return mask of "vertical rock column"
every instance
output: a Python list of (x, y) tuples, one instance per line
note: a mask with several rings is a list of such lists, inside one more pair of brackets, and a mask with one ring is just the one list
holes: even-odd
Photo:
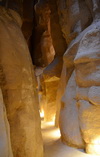
[(6, 106), (8, 118), (10, 124), (11, 134), (11, 140), (14, 157), (43, 157), (43, 148), (41, 135), (40, 122), (39, 114), (38, 109), (38, 105), (35, 96), (35, 80), (34, 75), (33, 68), (27, 45), (20, 28), (21, 24), (21, 20), (19, 14), (12, 10), (5, 10), (4, 8), (0, 7), (0, 63), (3, 69), (2, 74), (4, 77), (3, 91), (4, 99)]

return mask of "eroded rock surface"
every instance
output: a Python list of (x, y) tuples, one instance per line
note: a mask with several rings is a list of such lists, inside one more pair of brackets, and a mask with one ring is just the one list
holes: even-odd
[(2, 83), (1, 83), (3, 91), (3, 95), (6, 106), (8, 118), (10, 124), (11, 136), (12, 149), (13, 151), (14, 157), (34, 157), (32, 156), (38, 157), (42, 157), (43, 155), (43, 148), (41, 134), (40, 125), (40, 121), (38, 109), (38, 106), (36, 98), (35, 80), (33, 68), (32, 63), (27, 45), (20, 28), (21, 21), (20, 17), (16, 12), (9, 9), (9, 10), (3, 9), (5, 8), (0, 7), (0, 64), (2, 68), (2, 72), (1, 77), (3, 77)]
[[(100, 75), (99, 77), (100, 71), (100, 17), (99, 2), (97, 1), (86, 1), (85, 0), (84, 5), (82, 1), (78, 2), (74, 1), (74, 3), (71, 2), (67, 4), (72, 8), (74, 8), (74, 4), (78, 4), (75, 8), (79, 9), (80, 15), (73, 23), (73, 19), (72, 18), (70, 22), (75, 26), (76, 30), (79, 30), (79, 25), (75, 25), (78, 21), (82, 22), (80, 24), (80, 30), (74, 39), (68, 38), (72, 40), (71, 41), (69, 45), (67, 50), (64, 55), (64, 66), (66, 66), (66, 75), (63, 74), (64, 70), (64, 68), (62, 72), (63, 76), (60, 77), (65, 77), (66, 83), (66, 87), (63, 91), (59, 97), (59, 100), (57, 100), (57, 105), (60, 107), (57, 107), (57, 118), (59, 113), (59, 109), (61, 106), (60, 119), (58, 117), (58, 122), (60, 121), (60, 126), (62, 137), (63, 142), (73, 146), (74, 141), (72, 140), (74, 136), (73, 137), (75, 129), (70, 129), (71, 123), (72, 125), (74, 120), (75, 122), (75, 115), (72, 121), (73, 115), (68, 113), (73, 113), (75, 114), (75, 109), (74, 108), (74, 112), (72, 111), (76, 104), (77, 111), (76, 115), (78, 116), (76, 122), (80, 122), (78, 124), (80, 135), (81, 141), (82, 139), (85, 143), (86, 151), (88, 153), (100, 155), (100, 150), (99, 152), (100, 144), (99, 146), (100, 138), (100, 117), (99, 112), (100, 114), (100, 110), (99, 103), (100, 105), (99, 97)], [(72, 26), (72, 25), (68, 26), (67, 25), (68, 22), (64, 25), (65, 21), (63, 16), (60, 22), (62, 27), (62, 31), (65, 39), (66, 35), (68, 37), (66, 33), (70, 35), (71, 35), (71, 31), (67, 32), (65, 31)], [(62, 12), (64, 17), (65, 15), (66, 8), (64, 8), (64, 2), (63, 0), (61, 4), (60, 0), (58, 4), (60, 6), (59, 9), (63, 8), (60, 12), (59, 10), (60, 17)], [(72, 74), (73, 70), (75, 70), (74, 80), (76, 81), (76, 86), (77, 87), (73, 86), (74, 81), (72, 81), (71, 85), (72, 91), (70, 92), (69, 82), (71, 82)], [(82, 3), (85, 8), (85, 9), (87, 16), (84, 22), (83, 14), (82, 5)], [(75, 143), (74, 147), (82, 147), (82, 145), (78, 145)], [(73, 92), (75, 91), (76, 92), (73, 98)], [(87, 19), (88, 16), (92, 20)], [(64, 26), (62, 25), (67, 26), (63, 30)], [(62, 78), (60, 83), (61, 85), (62, 83)], [(64, 97), (61, 99), (62, 95)], [(73, 13), (71, 12), (70, 16)], [(78, 133), (78, 131), (75, 132)], [(62, 8), (61, 6), (62, 3)], [(67, 13), (69, 16), (68, 12)], [(92, 21), (93, 18), (93, 23)], [(58, 94), (57, 97), (58, 99)], [(70, 103), (69, 101), (70, 98)]]
[[(100, 155), (100, 1), (98, 0), (46, 0), (32, 1), (28, 4), (28, 0), (24, 0), (24, 7), (30, 9), (28, 15), (25, 8), (24, 16), (25, 28), (22, 27), (25, 38), (26, 36), (27, 44), (32, 34), (31, 45), (33, 49), (31, 51), (35, 68), (45, 68), (39, 76), (38, 74), (39, 90), (39, 98), (40, 106), (38, 107), (37, 93), (35, 87), (37, 86), (34, 75), (33, 68), (26, 43), (20, 28), (23, 22), (18, 14), (22, 15), (22, 1), (16, 0), (9, 0), (7, 4), (4, 0), (0, 4), (4, 5), (7, 9), (0, 7), (0, 62), (1, 72), (0, 77), (4, 100), (7, 111), (7, 116), (9, 121), (11, 132), (11, 139), (13, 152), (15, 157), (22, 157), (20, 156), (29, 157), (42, 157), (42, 143), (40, 129), (40, 122), (38, 109), (44, 110), (44, 121), (50, 121), (54, 120), (56, 114), (56, 127), (60, 126), (61, 138), (64, 143), (73, 147), (81, 148), (85, 148), (86, 152), (88, 153)], [(32, 5), (35, 6), (35, 10), (32, 9)], [(33, 27), (32, 24), (33, 21), (35, 22)], [(32, 12), (34, 14), (34, 21), (33, 17)], [(8, 11), (7, 8), (11, 8)], [(38, 146), (40, 149), (38, 152)]]

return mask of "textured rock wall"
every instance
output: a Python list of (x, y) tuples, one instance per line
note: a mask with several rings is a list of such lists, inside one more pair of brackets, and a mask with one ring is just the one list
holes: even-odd
[(9, 9), (9, 10), (3, 9), (5, 8), (0, 7), (0, 65), (2, 68), (1, 74), (0, 75), (1, 85), (3, 93), (4, 101), (6, 106), (7, 112), (7, 116), (9, 121), (11, 134), (11, 141), (14, 157), (34, 157), (32, 156), (38, 157), (42, 157), (43, 155), (43, 148), (41, 134), (40, 125), (40, 121), (38, 109), (38, 104), (36, 98), (36, 86), (33, 68), (32, 63), (27, 45), (20, 28), (22, 23), (20, 16), (14, 11)]
[[(100, 1), (96, 0), (61, 0), (52, 0), (47, 2), (50, 10), (50, 22), (51, 36), (53, 45), (55, 52), (55, 58), (53, 62), (47, 66), (43, 73), (44, 82), (43, 83), (43, 94), (45, 98), (44, 112), (45, 116), (45, 120), (52, 120), (56, 112), (56, 126), (60, 126), (61, 134), (62, 141), (67, 144), (79, 148), (85, 148), (87, 153), (92, 153), (100, 155), (100, 152), (98, 148), (100, 148), (100, 132), (99, 125), (100, 127), (99, 104), (99, 95), (100, 75), (99, 77), (100, 69)], [(56, 61), (58, 56), (60, 56), (60, 62), (63, 55), (63, 68), (58, 61), (58, 66)], [(62, 73), (60, 69), (60, 67), (62, 69)], [(55, 67), (59, 67), (59, 69)]]
[[(68, 145), (79, 148), (85, 148), (87, 153), (97, 154), (100, 155), (100, 104), (100, 86), (100, 13), (100, 0), (48, 0), (30, 1), (24, 0), (23, 4), (21, 0), (10, 0), (6, 3), (8, 1), (3, 0), (0, 4), (4, 5), (9, 8), (16, 10), (14, 11), (11, 10), (7, 11), (0, 7), (0, 45), (0, 60), (2, 75), (0, 75), (2, 81), (1, 86), (3, 93), (4, 101), (6, 106), (8, 119), (10, 124), (12, 146), (13, 152), (16, 157), (24, 156), (29, 157), (33, 156), (37, 157), (42, 156), (42, 145), (40, 129), (40, 122), (38, 110), (38, 101), (33, 97), (36, 97), (36, 92), (35, 88), (36, 84), (30, 57), (26, 43), (20, 28), (22, 24), (22, 22), (19, 16), (15, 11), (22, 15), (22, 3), (24, 7), (24, 23), (22, 27), (23, 32), (28, 44), (32, 35), (31, 45), (33, 48), (31, 51), (33, 59), (33, 63), (37, 66), (46, 67), (43, 72), (44, 73), (37, 77), (40, 78), (41, 86), (40, 91), (41, 95), (40, 104), (44, 110), (44, 119), (47, 121), (55, 120), (54, 119), (56, 113), (56, 126), (60, 127), (62, 141)], [(35, 4), (35, 10), (31, 9)], [(27, 14), (27, 6), (30, 11)], [(37, 151), (39, 147), (41, 151)], [(19, 146), (21, 142), (22, 147)], [(34, 13), (34, 21), (33, 19), (33, 15)], [(35, 22), (33, 27), (33, 21)], [(33, 34), (31, 33), (33, 28)], [(17, 42), (14, 42), (15, 38)]]
[(35, 9), (35, 23), (36, 21), (35, 30), (35, 34), (33, 34), (34, 38), (34, 46), (32, 54), (34, 62), (35, 65), (45, 67), (49, 64), (51, 63), (54, 58), (55, 52), (52, 42), (51, 34), (50, 21), (50, 8), (47, 2), (48, 1), (43, 0), (39, 0), (37, 4), (36, 2)]
[(56, 109), (56, 103), (55, 105), (56, 99), (56, 95), (57, 91), (60, 78), (62, 67), (62, 57), (56, 57), (52, 63), (48, 66), (45, 69), (43, 73), (44, 84), (45, 96), (46, 101), (44, 107), (44, 120), (49, 121), (53, 121), (55, 119)]
[[(99, 98), (99, 94), (100, 78), (99, 74), (100, 72), (100, 2), (95, 0), (96, 1), (74, 1), (67, 4), (67, 8), (68, 20), (70, 21), (65, 23), (64, 17), (66, 14), (66, 8), (63, 1), (59, 1), (58, 5), (60, 9), (59, 13), (60, 17), (60, 21), (63, 34), (66, 39), (69, 46), (63, 57), (64, 65), (62, 66), (66, 68), (66, 74), (64, 73), (65, 69), (63, 68), (59, 87), (63, 84), (62, 80), (66, 79), (66, 89), (62, 85), (62, 90), (58, 89), (57, 96), (57, 112), (56, 125), (60, 124), (61, 136), (63, 142), (68, 144), (68, 145), (80, 148), (85, 147), (87, 153), (90, 153), (100, 155), (100, 128), (99, 130), (100, 122), (100, 109), (99, 105), (100, 103)], [(71, 34), (75, 33), (77, 31), (76, 37), (71, 38)], [(76, 12), (77, 10), (77, 19), (75, 19), (73, 14)], [(61, 20), (61, 13), (63, 14), (63, 18)], [(67, 33), (68, 28), (67, 27), (71, 29)], [(60, 112), (60, 121), (59, 118), (59, 110)], [(85, 11), (83, 13), (83, 7)], [(70, 28), (75, 28), (73, 30)], [(69, 42), (68, 36), (70, 40)], [(74, 70), (74, 74), (72, 73)], [(57, 124), (57, 120), (59, 121)]]

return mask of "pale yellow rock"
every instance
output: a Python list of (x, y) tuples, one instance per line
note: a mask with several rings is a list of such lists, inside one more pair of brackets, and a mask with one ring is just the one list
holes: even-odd
[(60, 116), (60, 123), (61, 137), (64, 143), (66, 143), (71, 146), (73, 146), (79, 148), (84, 148), (84, 142), (83, 142), (80, 130), (78, 115), (78, 109), (77, 104), (75, 99), (76, 93), (76, 86), (75, 77), (75, 73), (74, 71), (71, 77), (68, 82), (68, 85), (66, 87), (65, 93), (62, 99), (61, 111)]
[(90, 154), (100, 156), (100, 144), (87, 144), (86, 147), (86, 152), (88, 152)]
[[(20, 28), (19, 22), (17, 24), (13, 16), (14, 16), (15, 18), (15, 14), (12, 11), (13, 17), (12, 15), (8, 13), (10, 12), (6, 10), (1, 7), (0, 8), (0, 64), (2, 68), (2, 72), (0, 75), (0, 77), (3, 77), (1, 84), (3, 91), (4, 100), (6, 104), (7, 113), (11, 131), (11, 140), (14, 157), (43, 157), (43, 147), (41, 133), (40, 124), (40, 120), (38, 108), (38, 104), (36, 98), (36, 91), (35, 86), (36, 86), (33, 68), (32, 63), (27, 45)], [(18, 21), (20, 20), (20, 16), (19, 19), (16, 20)]]
[(76, 70), (76, 80), (78, 85), (82, 87), (99, 86), (100, 84), (100, 50), (99, 52), (100, 46), (100, 23), (98, 22), (94, 24), (96, 25), (92, 25), (92, 27), (83, 37), (80, 43), (78, 51), (74, 61), (75, 62)]
[[(66, 97), (62, 103), (61, 114), (61, 122), (60, 120), (61, 125), (60, 127), (62, 135), (63, 141), (67, 141), (69, 140), (65, 136), (68, 132), (67, 133), (68, 129), (64, 130), (64, 127), (68, 121), (72, 120), (72, 114), (69, 114), (69, 110), (68, 112), (66, 106), (66, 112), (64, 109), (66, 104), (69, 104), (69, 98), (73, 100), (72, 101), (71, 102), (75, 101), (76, 102), (72, 104), (77, 104), (78, 110), (76, 115), (79, 114), (79, 126), (81, 130), (81, 138), (85, 141), (86, 145), (86, 149), (87, 153), (90, 153), (99, 154), (99, 150), (97, 153), (96, 145), (99, 145), (97, 141), (99, 141), (100, 133), (100, 106), (99, 94), (100, 78), (100, 25), (99, 18), (97, 18), (97, 16), (94, 19), (93, 23), (77, 36), (75, 40), (72, 41), (68, 47), (68, 48), (64, 55), (64, 62), (66, 66), (66, 70), (68, 73), (71, 69), (75, 69), (75, 73), (74, 78), (76, 82), (76, 87), (74, 88), (76, 91), (75, 95), (73, 99), (73, 94), (74, 90), (71, 93), (68, 87), (65, 92)], [(70, 103), (69, 108), (71, 108), (71, 104)], [(68, 83), (66, 82), (67, 86), (68, 86), (69, 82)], [(92, 146), (94, 147), (92, 151)], [(71, 77), (69, 80), (70, 81)], [(96, 13), (97, 14), (97, 10)], [(98, 16), (99, 17), (99, 13)]]
[(53, 62), (47, 66), (47, 67), (44, 71), (43, 73), (44, 83), (45, 96), (46, 102), (44, 105), (44, 120), (47, 121), (53, 121), (55, 120), (56, 110), (56, 99), (57, 91), (59, 83), (61, 73), (62, 65), (62, 57), (59, 57), (55, 58)]
[(56, 100), (56, 113), (55, 124), (57, 128), (59, 125), (59, 118), (61, 106), (61, 99), (66, 87), (66, 85), (68, 74), (66, 70), (66, 68), (65, 64), (63, 64), (62, 73), (61, 74), (61, 78), (59, 82), (57, 93)]
[(89, 88), (82, 88), (77, 86), (76, 91), (76, 99), (79, 100), (87, 100), (87, 102), (89, 98), (88, 97)]
[(81, 100), (78, 102), (79, 108), (79, 114), (80, 126), (83, 138), (86, 144), (86, 147), (87, 153), (98, 154), (100, 155), (100, 152), (98, 148), (97, 150), (96, 147), (97, 144), (99, 149), (100, 148), (100, 106), (96, 106), (89, 103), (88, 101)]

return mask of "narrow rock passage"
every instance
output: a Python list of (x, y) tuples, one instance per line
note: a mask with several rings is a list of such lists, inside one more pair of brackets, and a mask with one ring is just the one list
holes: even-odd
[(86, 154), (83, 150), (76, 149), (65, 145), (61, 142), (60, 137), (60, 133), (59, 128), (58, 130), (55, 126), (54, 128), (54, 123), (52, 122), (46, 122), (42, 121), (41, 124), (42, 133), (44, 146), (44, 155), (45, 153), (44, 157), (98, 157), (98, 156)]

